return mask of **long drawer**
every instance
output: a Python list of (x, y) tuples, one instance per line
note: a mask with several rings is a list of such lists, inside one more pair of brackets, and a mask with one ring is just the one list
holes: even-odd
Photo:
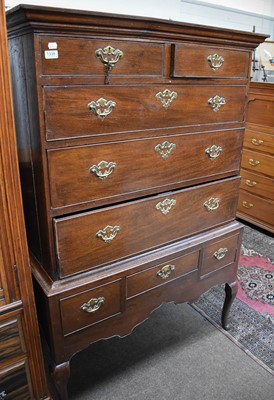
[(242, 122), (246, 90), (245, 86), (213, 86), (205, 85), (190, 86), (186, 85), (148, 86), (115, 86), (111, 85), (93, 86), (88, 85), (83, 87), (74, 86), (60, 87), (46, 86), (44, 92), (46, 135), (47, 140), (94, 136), (111, 133), (108, 140), (113, 140), (113, 134), (119, 132), (134, 131), (177, 127), (194, 124), (224, 123), (231, 122)]
[(215, 132), (198, 134), (180, 135), (150, 139), (138, 140), (99, 145), (95, 145), (49, 150), (48, 155), (51, 198), (52, 207), (55, 208), (88, 202), (95, 202), (101, 200), (100, 205), (123, 195), (132, 195), (152, 189), (159, 192), (175, 185), (188, 186), (192, 180), (206, 178), (210, 180), (223, 173), (230, 174), (236, 174), (239, 170), (242, 139), (243, 135), (242, 130)]
[(253, 172), (257, 173), (261, 173), (267, 175), (271, 177), (274, 177), (274, 157), (263, 153), (252, 151), (253, 150), (244, 149), (243, 152), (242, 159), (242, 163), (241, 165), (243, 169), (247, 169)]
[(232, 220), (235, 216), (237, 201), (237, 193), (241, 179), (237, 177), (168, 193), (158, 196), (154, 196), (147, 199), (92, 211), (72, 216), (54, 219), (57, 252), (58, 256), (59, 276), (63, 277), (106, 264), (165, 244)]

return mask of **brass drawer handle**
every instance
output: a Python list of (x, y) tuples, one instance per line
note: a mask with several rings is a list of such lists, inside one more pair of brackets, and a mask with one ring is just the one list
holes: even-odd
[(210, 67), (214, 70), (212, 71), (216, 71), (223, 65), (224, 61), (224, 58), (216, 53), (212, 55), (210, 55), (207, 57), (207, 61), (208, 61)]
[(108, 46), (104, 48), (105, 49), (100, 48), (95, 51), (95, 56), (102, 62), (105, 67), (106, 72), (105, 77), (105, 84), (109, 84), (109, 76), (110, 72), (116, 63), (123, 57), (123, 53), (120, 49), (116, 49), (111, 46)]
[(83, 303), (80, 308), (83, 311), (89, 313), (94, 313), (99, 310), (101, 306), (105, 303), (105, 298), (103, 297), (97, 297), (99, 298), (94, 298), (90, 299), (87, 303)]
[(106, 243), (111, 243), (111, 241), (115, 238), (117, 234), (121, 229), (121, 227), (119, 226), (111, 226), (107, 225), (104, 229), (100, 230), (96, 233), (96, 237), (101, 239)]
[(113, 68), (116, 63), (122, 58), (124, 54), (123, 53), (120, 49), (116, 49), (109, 45), (104, 48), (99, 48), (95, 51), (95, 55), (109, 70)]
[(163, 215), (167, 215), (170, 212), (171, 208), (175, 206), (176, 204), (176, 200), (174, 199), (169, 199), (167, 198), (161, 202), (157, 203), (155, 207), (157, 210), (161, 211)]
[(222, 106), (226, 104), (225, 98), (217, 95), (213, 97), (212, 96), (209, 100), (208, 98), (208, 103), (214, 112), (218, 112), (221, 107)]
[(175, 270), (175, 266), (170, 264), (169, 264), (165, 266), (160, 269), (157, 273), (157, 277), (161, 278), (162, 279), (167, 279), (170, 275), (172, 272), (173, 271)]
[(254, 187), (257, 183), (256, 181), (252, 181), (248, 179), (245, 180), (246, 185), (250, 187)]
[(248, 209), (249, 209), (253, 207), (253, 204), (249, 202), (245, 201), (242, 202), (243, 207), (247, 208)]
[(109, 162), (102, 160), (102, 161), (97, 164), (99, 165), (95, 165), (91, 166), (89, 171), (97, 176), (99, 179), (104, 180), (110, 175), (111, 175), (117, 165), (115, 162)]
[(256, 160), (250, 158), (249, 161), (248, 161), (250, 165), (255, 167), (259, 165), (260, 163), (260, 161)]
[(220, 202), (220, 200), (221, 199), (212, 197), (204, 203), (204, 207), (208, 210), (207, 211), (211, 212), (219, 208)]
[(261, 145), (265, 142), (262, 140), (257, 140), (256, 138), (252, 138), (251, 142), (253, 142), (251, 143), (257, 146)]
[(219, 249), (213, 253), (213, 257), (214, 257), (218, 260), (220, 260), (224, 258), (228, 252), (228, 248), (221, 248)]
[(213, 160), (220, 156), (221, 152), (222, 152), (222, 148), (221, 146), (213, 145), (212, 146), (207, 148), (205, 151), (205, 152), (208, 156), (210, 160)]
[(92, 101), (87, 105), (90, 111), (92, 111), (100, 120), (104, 120), (104, 118), (110, 114), (116, 106), (116, 104), (115, 102), (111, 100), (107, 100), (103, 98), (101, 98), (96, 101)]
[(154, 149), (155, 151), (156, 152), (160, 154), (160, 155), (164, 160), (168, 158), (171, 153), (171, 152), (176, 150), (176, 145), (173, 143), (167, 142), (169, 141), (165, 141), (161, 143), (156, 145)]
[(155, 95), (157, 101), (158, 99), (165, 109), (169, 109), (168, 108), (174, 99), (175, 100), (177, 97), (177, 92), (173, 91), (171, 91), (168, 89), (163, 90), (165, 91), (159, 92)]

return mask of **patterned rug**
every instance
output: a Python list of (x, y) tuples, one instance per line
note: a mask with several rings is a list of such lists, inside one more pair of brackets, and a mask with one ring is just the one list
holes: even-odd
[(239, 289), (229, 315), (229, 324), (230, 328), (228, 332), (222, 329), (220, 322), (221, 318), (221, 311), (224, 299), (224, 285), (214, 287), (200, 297), (198, 301), (192, 306), (226, 335), (235, 343), (267, 370), (274, 375), (274, 240), (271, 234), (267, 235), (249, 227), (245, 226), (238, 271)]

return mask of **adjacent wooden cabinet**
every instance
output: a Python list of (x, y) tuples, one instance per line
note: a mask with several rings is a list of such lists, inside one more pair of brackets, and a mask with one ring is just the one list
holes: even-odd
[(270, 83), (262, 83), (252, 82), (249, 89), (243, 154), (242, 158), (241, 171), (242, 179), (237, 213), (238, 217), (262, 228), (274, 233), (274, 85)]
[(13, 114), (8, 56), (6, 24), (3, 1), (1, 2), (0, 17), (0, 40), (1, 44), (0, 49), (0, 102), (1, 106), (0, 117), (1, 127), (0, 136), (0, 399), (11, 400), (30, 400), (49, 399), (46, 382), (34, 299), (30, 266), (25, 229), (22, 203)]
[(213, 285), (225, 282), (226, 298), (222, 314), (223, 327), (227, 326), (228, 311), (237, 290), (236, 275), (243, 226), (235, 220), (240, 181), (239, 172), (243, 138), (244, 118), (251, 52), (266, 36), (261, 35), (153, 19), (39, 7), (22, 6), (8, 12), (9, 41), (19, 155), (29, 245), (32, 253), (32, 267), (37, 289), (37, 305), (51, 351), (53, 370), (52, 374), (61, 399), (68, 399), (66, 384), (69, 377), (69, 361), (73, 355), (97, 340), (126, 335), (164, 302), (178, 302), (192, 301)]

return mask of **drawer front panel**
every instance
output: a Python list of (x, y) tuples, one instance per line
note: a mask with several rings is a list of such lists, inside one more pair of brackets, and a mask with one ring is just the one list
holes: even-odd
[(274, 157), (264, 154), (246, 149), (244, 149), (243, 152), (242, 161), (242, 165), (241, 163), (242, 168), (247, 169), (252, 172), (258, 173), (262, 173), (272, 177), (274, 177)]
[(203, 253), (201, 268), (201, 276), (204, 276), (234, 262), (236, 256), (238, 245), (238, 241), (239, 235), (233, 236), (214, 243), (204, 248)]
[(244, 213), (269, 225), (274, 225), (274, 201), (268, 200), (252, 194), (242, 190), (240, 190), (240, 193), (238, 207), (238, 211)]
[(25, 363), (21, 363), (21, 364), (2, 371), (0, 371), (0, 395), (2, 392), (2, 398), (5, 400), (29, 400), (33, 398), (31, 394), (30, 389), (28, 382), (27, 375), (27, 368)]
[(253, 97), (251, 94), (251, 98), (249, 102), (248, 100), (246, 119), (247, 123), (251, 123), (265, 126), (272, 127), (274, 126), (274, 103), (273, 99), (267, 98), (252, 98)]
[(121, 281), (117, 279), (117, 281), (98, 287), (94, 289), (85, 291), (72, 296), (61, 299), (60, 303), (63, 329), (64, 335), (74, 332), (84, 327), (86, 327), (115, 315), (121, 312)]
[(190, 272), (197, 270), (198, 265), (199, 251), (192, 253), (178, 258), (172, 259), (165, 263), (141, 272), (132, 275), (127, 277), (127, 297), (129, 298), (138, 294), (144, 292), (153, 288), (167, 283), (173, 280)]
[(274, 155), (274, 135), (263, 132), (248, 130), (250, 129), (246, 129), (245, 131), (244, 140), (244, 147), (248, 148), (255, 151), (256, 150), (272, 154)]
[[(215, 176), (221, 173), (232, 173), (239, 170), (242, 139), (242, 130), (165, 137), (150, 139), (122, 142), (100, 145), (69, 148), (48, 151), (49, 171), (52, 207), (55, 208), (87, 202), (105, 198), (107, 202), (110, 197), (156, 188), (159, 192), (161, 186), (183, 183), (185, 186), (190, 184), (190, 180), (195, 179)], [(107, 164), (101, 163), (106, 160)], [(182, 159), (187, 161), (182, 163)]]
[(242, 78), (246, 79), (248, 75), (249, 63), (249, 53), (246, 51), (238, 51), (221, 48), (202, 46), (197, 46), (185, 44), (176, 44), (173, 48), (173, 77), (208, 77), (212, 78), (219, 77), (223, 77), (227, 78), (232, 77)]
[(18, 324), (18, 320), (11, 319), (0, 324), (0, 362), (3, 362), (9, 359), (23, 354), (24, 350), (23, 344), (21, 336), (21, 330)]
[(164, 50), (164, 44), (133, 42), (135, 41), (100, 40), (54, 37), (41, 38), (42, 70), (42, 74), (55, 76), (59, 75), (63, 76), (68, 75), (73, 75), (96, 76), (100, 75), (105, 76), (106, 72), (106, 63), (110, 62), (112, 67), (110, 73), (110, 80), (112, 75), (127, 75), (140, 76), (140, 80), (143, 76), (159, 76), (163, 75)]
[(253, 194), (268, 198), (274, 201), (274, 179), (272, 178), (268, 178), (262, 175), (256, 174), (242, 169), (241, 172), (241, 189), (251, 192)]
[[(46, 136), (48, 140), (81, 137), (121, 132), (184, 126), (185, 125), (231, 122), (242, 122), (246, 88), (242, 86), (168, 86), (169, 93), (166, 86), (130, 86), (132, 87), (103, 85), (104, 86), (66, 87), (45, 87), (45, 108)], [(109, 135), (112, 140), (113, 135)]]
[(61, 277), (72, 274), (101, 265), (141, 252), (195, 233), (233, 219), (235, 215), (237, 202), (237, 192), (240, 182), (239, 178), (233, 178), (170, 193), (160, 196), (116, 206), (77, 215), (77, 216), (54, 219), (59, 265), (59, 272)]

